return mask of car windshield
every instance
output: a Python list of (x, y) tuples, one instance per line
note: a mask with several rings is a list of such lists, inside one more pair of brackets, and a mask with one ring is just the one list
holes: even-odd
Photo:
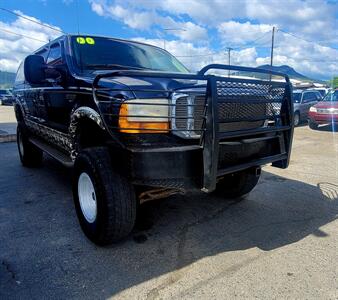
[(144, 69), (180, 73), (189, 73), (188, 69), (173, 56), (166, 51), (153, 46), (132, 42), (100, 37), (84, 37), (74, 36), (72, 39), (72, 45), (75, 56), (76, 62), (79, 68), (88, 70), (117, 68), (122, 69), (128, 68), (135, 69)]
[(300, 103), (301, 99), (301, 97), (302, 93), (298, 92), (297, 93), (293, 93), (293, 99), (294, 103)]
[(7, 90), (0, 90), (0, 95), (5, 95), (9, 94)]
[(323, 99), (322, 101), (325, 101), (338, 102), (338, 90), (334, 90), (336, 91), (332, 91), (327, 94)]
[(321, 95), (323, 98), (325, 95), (326, 91), (324, 90), (317, 90)]

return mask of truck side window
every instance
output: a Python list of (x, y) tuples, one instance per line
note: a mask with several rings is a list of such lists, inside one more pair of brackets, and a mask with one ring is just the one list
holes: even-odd
[(39, 51), (34, 54), (39, 55), (43, 57), (45, 62), (47, 57), (48, 52), (47, 49), (43, 49)]
[(53, 65), (57, 65), (62, 63), (62, 61), (61, 48), (59, 43), (55, 43), (57, 44), (53, 44), (50, 49), (49, 52), (47, 59), (47, 64)]
[(24, 66), (23, 62), (21, 62), (17, 72), (15, 80), (15, 84), (19, 84), (24, 82), (25, 80), (24, 71), (24, 67), (22, 66)]
[(304, 93), (303, 99), (303, 103), (307, 103), (313, 101), (313, 96), (312, 94), (314, 93), (310, 92), (305, 92), (307, 93)]

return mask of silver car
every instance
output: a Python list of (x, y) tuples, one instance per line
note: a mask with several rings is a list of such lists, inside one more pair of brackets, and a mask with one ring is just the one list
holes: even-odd
[(321, 93), (315, 90), (295, 90), (293, 91), (294, 113), (294, 125), (297, 126), (303, 121), (307, 120), (310, 107), (316, 104), (316, 103), (322, 99)]

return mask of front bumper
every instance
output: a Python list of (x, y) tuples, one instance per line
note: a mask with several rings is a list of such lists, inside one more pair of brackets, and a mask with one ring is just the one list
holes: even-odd
[[(122, 167), (135, 184), (146, 185), (182, 187), (186, 188), (197, 187), (206, 192), (212, 192), (216, 187), (217, 177), (251, 167), (271, 163), (278, 168), (286, 168), (289, 162), (293, 133), (293, 112), (292, 87), (288, 77), (283, 74), (260, 69), (219, 65), (208, 65), (195, 75), (136, 71), (120, 71), (99, 75), (95, 79), (93, 83), (94, 97), (104, 121), (115, 144), (121, 148), (121, 154), (115, 157), (126, 157)], [(120, 128), (117, 124), (118, 110), (123, 100), (113, 98), (114, 102), (106, 101), (102, 96), (101, 92), (109, 92), (98, 84), (102, 78), (125, 76), (144, 78), (167, 78), (188, 81), (191, 89), (195, 86), (189, 80), (206, 82), (206, 93), (202, 99), (202, 109), (197, 108), (198, 104), (187, 95), (186, 103), (167, 102), (172, 112), (169, 117), (172, 121), (172, 126), (168, 130), (169, 135), (183, 136), (197, 135), (199, 146), (178, 146), (158, 147), (141, 142), (133, 147), (126, 145), (121, 139)], [(174, 88), (155, 90), (151, 88), (133, 88), (132, 91), (139, 96), (137, 105), (148, 105), (147, 100), (158, 97), (159, 91), (163, 97), (170, 98), (183, 88), (173, 84)], [(223, 69), (237, 71), (264, 73), (271, 78), (266, 80), (235, 78), (204, 74), (211, 69)], [(285, 77), (285, 82), (270, 80), (273, 75)], [(146, 129), (155, 133), (159, 129)], [(140, 114), (132, 117), (142, 117)], [(184, 91), (188, 88), (185, 84)]]
[[(127, 175), (134, 184), (158, 187), (175, 188), (189, 190), (203, 190), (204, 171), (203, 152), (203, 147), (196, 145), (166, 148), (131, 148), (124, 157), (124, 161), (122, 164)], [(287, 160), (288, 156), (283, 145), (283, 134), (279, 133), (271, 135), (264, 134), (259, 137), (250, 138), (244, 137), (228, 142), (221, 143), (219, 147), (219, 156), (217, 164), (217, 177), (232, 173), (252, 167), (259, 167), (268, 163), (277, 164)]]
[(321, 114), (313, 112), (311, 112), (310, 111), (309, 116), (310, 121), (314, 122), (318, 124), (319, 124), (338, 123), (338, 114)]

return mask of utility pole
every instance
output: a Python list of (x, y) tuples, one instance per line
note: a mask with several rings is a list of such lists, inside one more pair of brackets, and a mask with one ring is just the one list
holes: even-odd
[[(230, 47), (225, 48), (228, 50), (228, 63), (229, 67), (230, 65), (231, 59), (230, 61), (231, 51), (234, 49)], [(230, 77), (230, 70), (228, 70), (228, 77)]]
[(272, 32), (272, 36), (271, 51), (271, 56), (270, 65), (272, 68), (273, 62), (273, 57), (274, 43), (275, 27), (274, 25), (273, 27)]

